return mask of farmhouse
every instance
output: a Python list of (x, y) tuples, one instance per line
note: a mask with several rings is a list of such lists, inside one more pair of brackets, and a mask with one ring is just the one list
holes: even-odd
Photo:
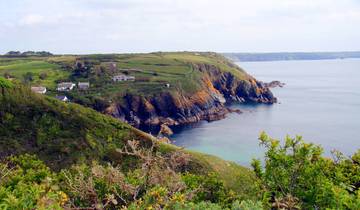
[(70, 82), (62, 82), (63, 83), (59, 83), (57, 86), (57, 91), (68, 91), (72, 90), (75, 86), (75, 84)]
[(112, 79), (114, 82), (123, 81), (135, 81), (135, 77), (133, 76), (129, 76), (122, 74), (118, 74), (120, 75), (113, 76)]
[(85, 90), (89, 88), (90, 87), (90, 83), (88, 82), (79, 82), (78, 84), (78, 88), (81, 90)]
[(64, 102), (68, 102), (69, 100), (66, 96), (62, 95), (54, 97), (59, 100)]
[(32, 91), (36, 93), (43, 94), (45, 94), (47, 90), (46, 87), (40, 86), (33, 86), (32, 88), (31, 86), (31, 91)]

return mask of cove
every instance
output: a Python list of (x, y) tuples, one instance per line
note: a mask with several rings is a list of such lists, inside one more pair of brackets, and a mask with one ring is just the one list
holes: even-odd
[(242, 114), (233, 113), (223, 120), (211, 122), (201, 122), (176, 129), (171, 139), (173, 143), (191, 150), (203, 152), (216, 155), (228, 160), (231, 160), (244, 165), (250, 165), (251, 159), (262, 157), (263, 151), (257, 139), (260, 132), (264, 131), (274, 138), (282, 139), (287, 135), (293, 136), (301, 135), (305, 141), (321, 145), (325, 149), (325, 154), (330, 155), (331, 150), (336, 149), (349, 156), (360, 148), (360, 139), (358, 132), (360, 125), (360, 59), (339, 59), (337, 60), (292, 61), (258, 62), (242, 62), (237, 64), (259, 80), (266, 82), (277, 80), (286, 83), (285, 87), (271, 89), (280, 103), (272, 105), (236, 104), (230, 107), (242, 110)]

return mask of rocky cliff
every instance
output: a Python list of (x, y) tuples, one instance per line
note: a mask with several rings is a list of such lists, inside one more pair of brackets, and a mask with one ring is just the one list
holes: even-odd
[(224, 72), (216, 66), (209, 64), (192, 64), (193, 70), (201, 72), (202, 78), (199, 82), (203, 88), (191, 94), (186, 93), (181, 90), (165, 92), (149, 96), (143, 96), (127, 94), (123, 97), (123, 103), (113, 102), (104, 112), (129, 123), (137, 127), (157, 126), (164, 124), (171, 126), (180, 125), (197, 122), (203, 120), (211, 121), (222, 119), (231, 111), (226, 106), (227, 103), (236, 102), (244, 103), (248, 102), (272, 104), (276, 102), (276, 99), (268, 88), (264, 86), (262, 82), (260, 82), (248, 75), (244, 78), (238, 78), (229, 72)]

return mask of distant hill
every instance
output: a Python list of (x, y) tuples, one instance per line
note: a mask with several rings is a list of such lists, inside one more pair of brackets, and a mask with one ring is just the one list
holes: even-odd
[(245, 61), (269, 61), (292, 60), (314, 60), (335, 59), (356, 58), (360, 58), (360, 51), (354, 51), (352, 52), (290, 52), (268, 53), (223, 53), (224, 56), (234, 61), (234, 62)]

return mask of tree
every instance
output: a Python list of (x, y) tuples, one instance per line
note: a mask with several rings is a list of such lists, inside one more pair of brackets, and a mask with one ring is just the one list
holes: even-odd
[(28, 72), (23, 75), (23, 79), (25, 83), (29, 83), (29, 82), (33, 81), (33, 73), (32, 72)]
[(46, 72), (41, 72), (43, 73), (40, 73), (39, 77), (41, 80), (45, 80), (47, 77), (48, 76)]
[(7, 56), (20, 56), (21, 54), (21, 52), (19, 51), (10, 51), (5, 54)]

